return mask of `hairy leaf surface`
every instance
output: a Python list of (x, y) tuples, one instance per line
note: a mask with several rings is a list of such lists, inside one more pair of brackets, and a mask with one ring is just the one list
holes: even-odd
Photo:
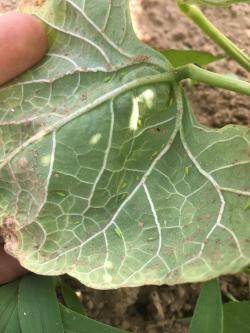
[(51, 275), (67, 273), (77, 278), (85, 284), (97, 288), (110, 288), (148, 284), (177, 283), (203, 280), (239, 270), (250, 262), (250, 210), (245, 208), (250, 196), (250, 132), (248, 128), (230, 125), (220, 130), (207, 129), (196, 121), (189, 106), (178, 85), (173, 81), (174, 71), (163, 56), (142, 44), (135, 37), (129, 17), (128, 2), (124, 0), (52, 0), (25, 10), (33, 11), (47, 24), (50, 41), (49, 53), (39, 65), (0, 90), (1, 176), (0, 223), (7, 250), (17, 257), (25, 267), (37, 273)]

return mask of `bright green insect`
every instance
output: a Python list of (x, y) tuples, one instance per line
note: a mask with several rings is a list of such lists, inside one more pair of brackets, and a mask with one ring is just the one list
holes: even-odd
[(122, 238), (122, 233), (121, 229), (117, 226), (115, 229), (115, 231), (116, 235), (120, 238)]
[(250, 197), (246, 202), (245, 206), (244, 210), (245, 208), (245, 210), (250, 209)]
[(192, 168), (188, 166), (186, 167), (185, 168), (185, 174), (188, 175), (189, 175), (190, 171), (190, 168)]
[(57, 195), (61, 197), (65, 197), (67, 195), (63, 192), (56, 192)]

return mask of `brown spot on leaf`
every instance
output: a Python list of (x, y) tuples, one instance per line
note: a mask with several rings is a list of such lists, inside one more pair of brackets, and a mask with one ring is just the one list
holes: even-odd
[(24, 157), (23, 157), (19, 159), (18, 164), (20, 167), (20, 168), (25, 169), (27, 168), (29, 164), (28, 160)]
[(132, 62), (135, 63), (141, 63), (149, 60), (149, 56), (145, 55), (139, 55), (132, 57)]
[(211, 258), (213, 263), (216, 264), (217, 264), (220, 259), (221, 255), (220, 253), (217, 253), (213, 255), (212, 256)]
[(4, 219), (3, 222), (2, 226), (0, 228), (0, 238), (4, 241), (5, 245), (5, 250), (10, 254), (12, 254), (13, 253), (17, 243), (16, 228), (16, 220), (14, 216), (9, 216)]
[(143, 229), (144, 227), (144, 223), (142, 222), (140, 222), (139, 221), (138, 226)]
[(87, 98), (87, 94), (82, 94), (80, 97), (80, 99), (81, 101), (85, 101)]
[(16, 222), (16, 221), (15, 217), (6, 217), (3, 222), (3, 227), (11, 230), (15, 230)]
[(208, 238), (206, 238), (203, 243), (206, 245), (208, 242), (209, 241)]
[(174, 249), (169, 247), (166, 247), (163, 252), (165, 256), (169, 257), (174, 255)]

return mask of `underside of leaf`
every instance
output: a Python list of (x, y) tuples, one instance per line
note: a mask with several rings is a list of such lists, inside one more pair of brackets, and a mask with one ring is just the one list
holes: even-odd
[(204, 280), (226, 273), (238, 271), (250, 262), (250, 210), (245, 208), (250, 196), (250, 129), (238, 126), (228, 126), (220, 130), (207, 129), (195, 120), (190, 107), (179, 86), (174, 82), (153, 79), (174, 71), (164, 57), (138, 41), (134, 34), (129, 15), (128, 0), (54, 0), (43, 2), (40, 6), (29, 7), (47, 26), (50, 43), (49, 53), (40, 64), (0, 90), (0, 188), (0, 229), (6, 243), (6, 249), (21, 261), (22, 265), (33, 272), (46, 275), (70, 274), (89, 286), (102, 289), (149, 284), (171, 284)]

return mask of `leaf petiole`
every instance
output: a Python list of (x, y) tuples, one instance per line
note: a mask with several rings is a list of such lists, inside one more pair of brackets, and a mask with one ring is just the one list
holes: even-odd
[(219, 30), (214, 25), (202, 12), (196, 5), (189, 4), (184, 0), (177, 0), (177, 3), (181, 11), (187, 16), (207, 35), (219, 46), (233, 59), (239, 63), (243, 67), (250, 72), (250, 57), (247, 55)]
[(179, 82), (184, 79), (190, 79), (216, 87), (244, 94), (250, 96), (250, 83), (245, 81), (229, 77), (222, 74), (218, 74), (201, 68), (192, 64), (188, 64), (190, 65), (183, 66), (176, 69), (176, 78)]

